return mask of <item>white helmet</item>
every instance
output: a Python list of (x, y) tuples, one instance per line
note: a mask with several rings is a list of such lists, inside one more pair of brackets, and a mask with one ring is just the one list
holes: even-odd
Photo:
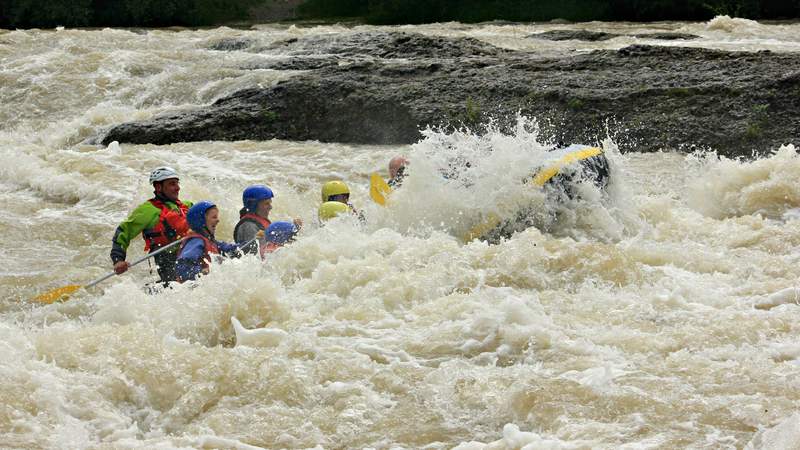
[(150, 175), (149, 179), (151, 184), (157, 182), (163, 181), (169, 179), (175, 178), (179, 178), (177, 172), (173, 169), (169, 167), (163, 166), (165, 167), (159, 167), (153, 170)]

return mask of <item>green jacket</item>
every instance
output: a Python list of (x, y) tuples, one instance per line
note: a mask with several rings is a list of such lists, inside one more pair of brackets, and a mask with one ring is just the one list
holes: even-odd
[[(161, 210), (148, 200), (140, 205), (132, 211), (128, 218), (119, 225), (116, 230), (112, 241), (111, 258), (114, 263), (125, 260), (128, 247), (133, 239), (144, 232), (153, 228), (157, 225)], [(175, 202), (163, 198), (156, 198), (161, 201), (172, 210), (177, 211), (180, 209)], [(192, 202), (182, 202), (188, 208), (192, 206)]]

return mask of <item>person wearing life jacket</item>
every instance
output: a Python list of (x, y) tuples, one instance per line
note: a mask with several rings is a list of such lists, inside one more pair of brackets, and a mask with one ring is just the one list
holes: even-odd
[[(559, 207), (581, 199), (581, 183), (589, 183), (604, 193), (610, 181), (610, 163), (601, 148), (578, 144), (573, 144), (568, 147), (552, 150), (548, 161), (522, 181), (529, 186), (543, 189), (545, 196), (545, 215), (549, 216), (551, 224), (557, 220)], [(496, 224), (486, 221), (489, 226), (484, 232), (479, 226), (473, 228), (481, 232), (470, 233), (490, 243), (496, 243), (505, 238), (509, 238), (515, 233), (532, 226), (534, 218), (537, 214), (542, 215), (541, 206), (528, 206), (520, 209), (510, 218), (500, 221)]]
[(322, 202), (336, 201), (344, 204), (348, 206), (354, 214), (361, 215), (349, 201), (350, 193), (349, 187), (342, 180), (335, 180), (333, 181), (329, 181), (323, 184), (321, 191)]
[(335, 201), (329, 201), (321, 204), (318, 210), (318, 217), (321, 225), (322, 224), (327, 221), (336, 217), (341, 214), (350, 213), (352, 212), (347, 204)]
[(216, 240), (214, 233), (219, 222), (219, 211), (214, 203), (207, 201), (201, 201), (191, 207), (187, 214), (187, 221), (191, 230), (182, 240), (177, 258), (176, 272), (178, 281), (183, 282), (196, 279), (199, 274), (208, 274), (212, 255), (233, 256), (238, 256), (238, 245)]
[[(149, 179), (154, 189), (154, 197), (135, 208), (124, 222), (118, 226), (113, 237), (110, 255), (114, 266), (114, 271), (118, 274), (125, 272), (129, 266), (126, 260), (127, 249), (135, 236), (141, 233), (145, 243), (145, 251), (152, 252), (179, 239), (189, 231), (186, 215), (192, 203), (179, 200), (180, 185), (179, 176), (175, 170), (169, 167), (158, 167), (151, 172)], [(161, 282), (166, 283), (176, 280), (175, 267), (177, 247), (156, 255), (154, 259)]]
[(280, 221), (271, 224), (267, 229), (265, 233), (265, 238), (267, 243), (265, 247), (265, 253), (271, 253), (287, 244), (293, 242), (299, 230), (295, 224), (290, 222)]
[(388, 166), (389, 170), (390, 178), (387, 184), (393, 189), (397, 189), (401, 186), (406, 175), (406, 168), (409, 163), (407, 159), (401, 156), (396, 156), (391, 159)]
[[(234, 241), (239, 244), (251, 243), (240, 249), (245, 253), (252, 254), (256, 254), (261, 247), (261, 257), (265, 253), (267, 241), (262, 238), (258, 243), (252, 241), (256, 236), (259, 231), (264, 231), (270, 226), (271, 222), (269, 216), (272, 206), (272, 201), (274, 194), (270, 188), (264, 185), (255, 185), (247, 187), (242, 193), (243, 207), (240, 211), (240, 219), (234, 230)], [(296, 218), (292, 221), (298, 229), (302, 226), (302, 219)]]
[(539, 168), (531, 180), (532, 184), (540, 186), (544, 189), (549, 200), (559, 202), (567, 199), (571, 200), (579, 198), (577, 187), (580, 182), (585, 181), (604, 191), (609, 184), (610, 168), (608, 160), (601, 148), (580, 144), (573, 144), (567, 147), (553, 151), (558, 159), (545, 167)]
[(355, 208), (353, 204), (349, 202), (350, 192), (349, 188), (342, 180), (336, 180), (332, 181), (329, 181), (323, 184), (321, 191), (323, 203), (333, 201), (342, 203), (346, 205), (354, 215), (358, 218), (361, 223), (365, 223), (365, 218), (363, 213)]

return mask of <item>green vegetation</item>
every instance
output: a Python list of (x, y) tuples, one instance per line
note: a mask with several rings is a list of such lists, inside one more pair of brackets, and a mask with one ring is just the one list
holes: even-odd
[[(297, 20), (333, 20), (350, 19), (375, 24), (406, 24), (452, 21), (469, 23), (497, 20), (520, 21), (547, 21), (555, 19), (564, 19), (572, 21), (609, 20), (648, 21), (655, 20), (708, 20), (716, 15), (725, 14), (755, 19), (800, 18), (800, 0), (305, 0), (297, 7)], [(0, 27), (7, 28), (101, 26), (207, 26), (248, 20), (254, 8), (268, 6), (284, 0), (0, 0)]]
[(753, 123), (754, 124), (749, 124), (745, 132), (745, 137), (749, 140), (755, 140), (759, 138), (762, 134), (762, 130), (760, 125)]
[(465, 108), (465, 122), (470, 123), (478, 123), (480, 118), (481, 109), (479, 104), (472, 99), (472, 97), (468, 97)]
[(307, 0), (299, 8), (300, 18), (307, 19), (331, 17), (354, 17), (373, 24), (395, 24), (457, 21), (466, 23), (497, 20), (530, 21), (560, 18), (576, 21), (586, 21), (611, 17), (608, 0), (372, 0), (368, 1), (346, 0)]
[(754, 140), (760, 137), (763, 133), (762, 129), (768, 125), (769, 117), (768, 112), (769, 104), (756, 104), (751, 107), (752, 114), (750, 123), (745, 131), (745, 137), (750, 140)]
[(755, 116), (761, 120), (766, 120), (767, 116), (767, 111), (769, 108), (769, 104), (757, 104), (751, 107), (751, 108)]
[(262, 113), (262, 117), (265, 122), (275, 122), (277, 121), (279, 117), (277, 113), (273, 111), (266, 110)]
[(265, 0), (12, 0), (8, 3), (0, 2), (0, 28), (52, 28), (58, 26), (74, 27), (93, 26), (142, 26), (149, 27), (172, 26), (206, 26), (246, 19), (252, 6), (263, 3)]
[(675, 88), (670, 88), (666, 90), (667, 95), (673, 97), (687, 97), (693, 95), (692, 90), (688, 88), (682, 87), (673, 87)]
[(584, 103), (581, 99), (577, 98), (571, 98), (567, 101), (567, 105), (570, 109), (575, 110), (579, 110), (583, 108), (584, 104)]
[(356, 18), (372, 24), (394, 24), (457, 21), (469, 23), (496, 20), (523, 21), (547, 21), (555, 19), (564, 19), (573, 21), (610, 20), (648, 21), (655, 20), (707, 20), (721, 14), (726, 14), (755, 19), (784, 18), (800, 17), (800, 0), (370, 0), (366, 1), (350, 0), (306, 0), (299, 8), (300, 17), (307, 19), (332, 18)]

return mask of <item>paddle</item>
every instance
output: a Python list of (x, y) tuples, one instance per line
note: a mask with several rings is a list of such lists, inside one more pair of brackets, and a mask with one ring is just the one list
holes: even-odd
[(388, 185), (381, 176), (376, 173), (373, 173), (370, 178), (370, 196), (374, 202), (382, 206), (386, 206), (386, 197), (392, 192), (392, 188)]
[[(33, 298), (34, 301), (49, 304), (59, 300), (65, 300), (73, 293), (82, 288), (87, 289), (96, 285), (103, 281), (117, 274), (113, 271), (85, 285), (69, 285), (52, 290)], [(178, 240), (146, 255), (129, 264), (129, 268), (134, 266), (150, 258), (179, 244), (182, 241)]]

